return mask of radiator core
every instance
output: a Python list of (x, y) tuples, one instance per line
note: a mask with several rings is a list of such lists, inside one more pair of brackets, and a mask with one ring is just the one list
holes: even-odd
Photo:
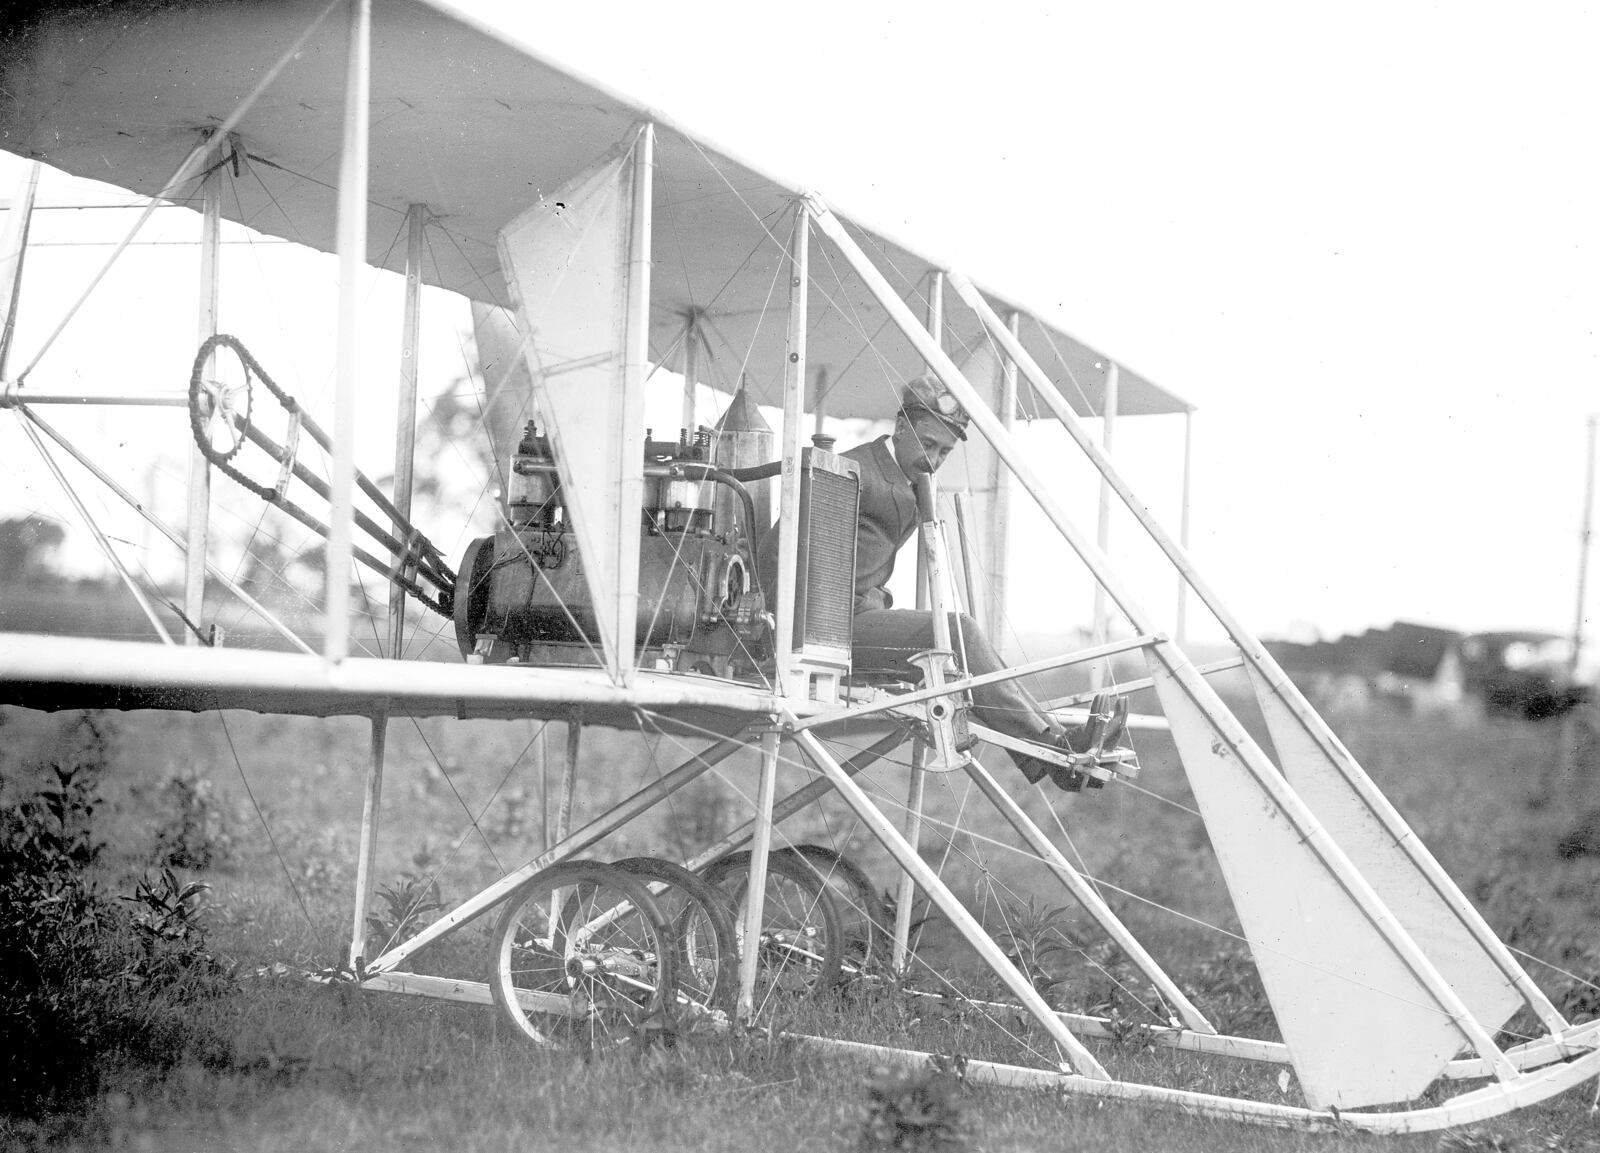
[(798, 573), (793, 640), (794, 648), (810, 659), (848, 665), (852, 635), (856, 533), (860, 494), (859, 467), (855, 461), (814, 447), (803, 450), (800, 499)]

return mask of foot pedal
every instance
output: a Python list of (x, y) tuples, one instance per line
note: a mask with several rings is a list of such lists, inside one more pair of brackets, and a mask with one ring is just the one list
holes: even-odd
[[(1083, 741), (1087, 746), (1086, 753), (1094, 758), (1094, 768), (1127, 780), (1137, 779), (1140, 769), (1137, 752), (1125, 742), (1130, 705), (1126, 696), (1104, 692), (1096, 694), (1091, 705), (1091, 714), (1083, 732)], [(1087, 777), (1091, 788), (1102, 788), (1106, 778), (1094, 774)]]
[(1108, 692), (1099, 692), (1094, 697), (1089, 708), (1089, 715), (1083, 728), (1072, 743), (1075, 751), (1089, 754), (1098, 755), (1105, 743), (1114, 707), (1112, 694)]
[(1125, 742), (1130, 705), (1127, 698), (1119, 696), (1112, 708), (1102, 752), (1097, 759), (1097, 765), (1110, 769), (1123, 779), (1134, 779), (1139, 775), (1140, 767), (1137, 752)]

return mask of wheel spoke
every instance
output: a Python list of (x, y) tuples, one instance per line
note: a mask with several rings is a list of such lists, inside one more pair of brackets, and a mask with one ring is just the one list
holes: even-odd
[[(576, 1047), (591, 1051), (629, 1042), (646, 1019), (675, 1005), (676, 994), (674, 945), (670, 927), (647, 888), (641, 882), (605, 864), (571, 861), (537, 874), (511, 896), (494, 934), (492, 988), (496, 1001), (519, 1031), (535, 1043), (546, 1047)], [(567, 1011), (562, 1014), (525, 1006), (517, 994), (530, 991), (561, 994)], [(541, 936), (548, 944), (542, 948), (533, 945)]]
[[(816, 994), (833, 987), (839, 979), (844, 952), (844, 932), (833, 898), (814, 872), (785, 850), (769, 857), (761, 936), (756, 948), (761, 959), (758, 971), (758, 1002), (763, 1005), (772, 992)], [(748, 898), (749, 853), (727, 855), (705, 868), (703, 876), (729, 894), (736, 912), (734, 920), (735, 935), (742, 943)]]

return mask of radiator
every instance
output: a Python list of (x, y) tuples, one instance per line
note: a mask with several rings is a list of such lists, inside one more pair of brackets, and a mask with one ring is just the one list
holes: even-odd
[(802, 453), (800, 499), (798, 573), (793, 640), (794, 651), (806, 661), (848, 667), (852, 635), (856, 533), (860, 494), (859, 467), (854, 460), (816, 448), (805, 448)]

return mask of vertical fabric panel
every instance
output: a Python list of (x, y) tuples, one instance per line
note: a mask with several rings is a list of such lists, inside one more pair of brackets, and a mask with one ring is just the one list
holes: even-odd
[(1238, 915), (1308, 1103), (1314, 1108), (1348, 1108), (1407, 1100), (1419, 1094), (1462, 1047), (1466, 1036), (1384, 939), (1328, 865), (1313, 850), (1175, 677), (1157, 660), (1149, 662), (1157, 692)]
[[(584, 562), (583, 572), (596, 612), (605, 664), (614, 679), (625, 680), (633, 665), (633, 604), (638, 596), (636, 580), (624, 587), (622, 573), (637, 573), (643, 468), (642, 452), (629, 452), (642, 434), (626, 436), (625, 419), (637, 406), (628, 403), (626, 361), (629, 238), (632, 224), (631, 149), (619, 144), (589, 169), (517, 217), (500, 234), (500, 259), (509, 289), (515, 299), (523, 353), (538, 408), (546, 420), (561, 479), (563, 503)], [(616, 561), (628, 549), (635, 559), (630, 567)], [(624, 507), (624, 489), (633, 495), (632, 508)]]
[(1245, 663), (1284, 775), (1477, 1018), (1491, 1032), (1505, 1022), (1524, 1003), (1518, 991), (1385, 828), (1251, 664)]

